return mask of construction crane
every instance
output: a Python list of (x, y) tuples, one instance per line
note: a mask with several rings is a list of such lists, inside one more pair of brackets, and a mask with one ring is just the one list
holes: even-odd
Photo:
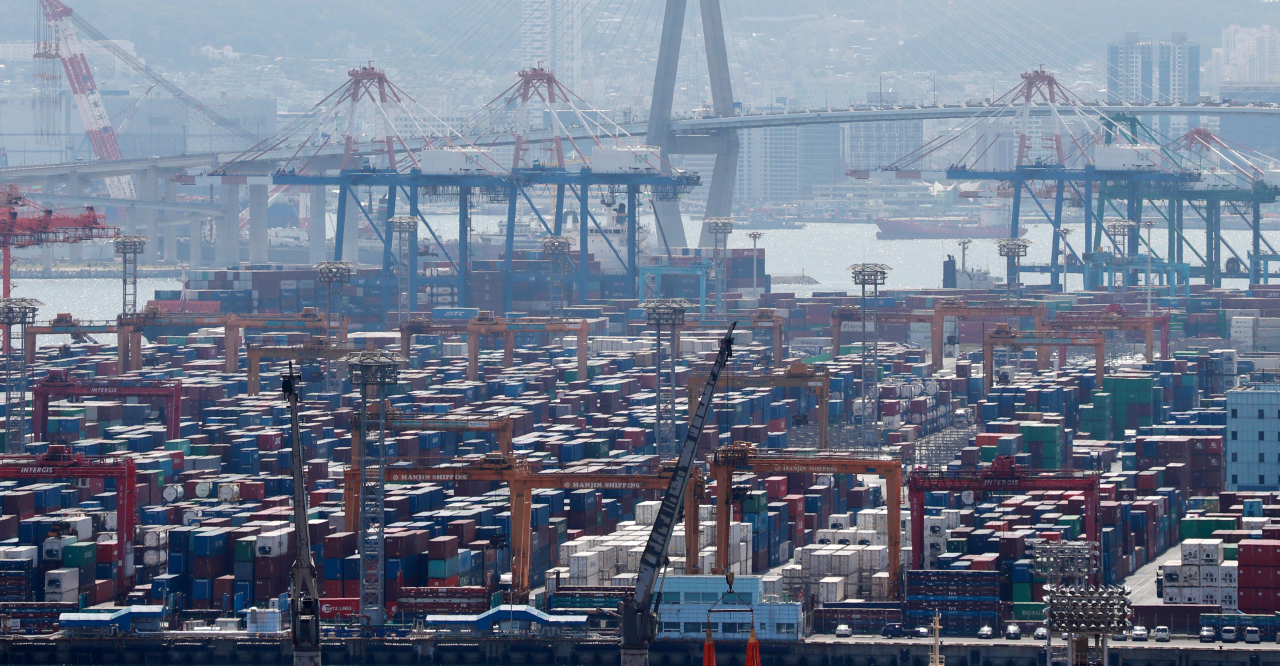
[(29, 199), (23, 195), (17, 185), (10, 184), (0, 192), (4, 199), (0, 203), (0, 249), (3, 259), (3, 298), (9, 298), (11, 293), (11, 281), (12, 249), (59, 243), (73, 243), (87, 240), (113, 238), (118, 235), (118, 229), (103, 224), (104, 216), (94, 211), (93, 207), (87, 206), (84, 212), (77, 215), (59, 214)]
[[(59, 0), (38, 0), (45, 21), (53, 30), (53, 44), (38, 46), (34, 57), (38, 59), (58, 59), (62, 62), (68, 83), (75, 99), (94, 154), (101, 160), (110, 162), (123, 159), (118, 140), (87, 60), (77, 31), (70, 20), (73, 14), (72, 10)], [(136, 194), (132, 178), (128, 176), (112, 176), (104, 179), (110, 196), (117, 199), (136, 199)]]
[(321, 665), (319, 602), (317, 575), (311, 548), (308, 520), (307, 494), (303, 472), (303, 456), (300, 431), (297, 387), (300, 377), (294, 374), (291, 362), (289, 372), (282, 377), (282, 393), (289, 406), (291, 426), (291, 466), (293, 485), (294, 530), (297, 541), (295, 561), (292, 568), (290, 598), (290, 612), (292, 628), (293, 666), (317, 666)]
[[(634, 592), (625, 596), (619, 607), (621, 638), (621, 666), (647, 666), (649, 662), (649, 645), (655, 634), (657, 618), (655, 611), (654, 595), (659, 572), (665, 567), (667, 549), (690, 477), (698, 442), (704, 427), (719, 376), (732, 354), (734, 321), (721, 341), (718, 354), (699, 397), (695, 414), (678, 457), (640, 561)], [(689, 506), (686, 513), (695, 509)]]
[(925, 493), (935, 491), (960, 492), (965, 491), (1023, 493), (1034, 490), (1045, 491), (1078, 491), (1084, 493), (1086, 502), (1084, 513), (1085, 532), (1089, 541), (1099, 541), (1098, 523), (1100, 476), (1096, 473), (1082, 473), (1062, 472), (1037, 473), (1022, 465), (1017, 465), (1011, 456), (999, 456), (989, 467), (977, 470), (951, 471), (931, 470), (918, 467), (908, 476), (909, 501), (911, 509), (912, 569), (923, 569), (923, 556), (925, 548), (924, 507)]
[(891, 593), (896, 593), (900, 575), (901, 541), (900, 524), (902, 473), (902, 460), (895, 456), (863, 456), (838, 453), (827, 453), (806, 456), (770, 454), (759, 450), (753, 444), (740, 442), (717, 449), (712, 459), (710, 476), (716, 483), (717, 552), (716, 557), (717, 573), (723, 573), (728, 570), (730, 510), (721, 509), (730, 507), (732, 476), (735, 470), (748, 470), (758, 474), (787, 474), (802, 473), (825, 474), (877, 474), (886, 480), (885, 497), (888, 514), (887, 539)]

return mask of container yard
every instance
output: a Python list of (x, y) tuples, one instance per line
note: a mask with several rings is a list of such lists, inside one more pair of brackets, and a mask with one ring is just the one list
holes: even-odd
[[(561, 320), (440, 307), (390, 331), (356, 330), (329, 342), (306, 331), (250, 329), (228, 349), (227, 326), (172, 325), (132, 349), (142, 368), (121, 373), (116, 345), (87, 342), (26, 350), (31, 406), (11, 402), (6, 456), (0, 460), (0, 609), (17, 635), (203, 627), (267, 634), (289, 631), (292, 581), (300, 541), (311, 545), (323, 635), (369, 632), (369, 525), (360, 491), (371, 481), (383, 489), (377, 569), (383, 616), (377, 631), (452, 637), (496, 610), (519, 608), (544, 629), (605, 637), (616, 630), (616, 609), (635, 592), (675, 463), (656, 441), (659, 394), (671, 396), (676, 441), (694, 436), (693, 477), (665, 552), (656, 642), (705, 639), (803, 642), (843, 627), (876, 636), (888, 626), (928, 627), (938, 615), (943, 637), (975, 638), (983, 627), (1021, 626), (1028, 634), (1045, 622), (1048, 572), (1037, 563), (1061, 543), (1096, 543), (1089, 581), (1137, 588), (1147, 575), (1160, 590), (1135, 605), (1135, 617), (1193, 617), (1175, 631), (1248, 624), (1274, 638), (1274, 568), (1280, 525), (1271, 525), (1275, 494), (1229, 478), (1229, 466), (1275, 433), (1254, 429), (1246, 407), (1275, 394), (1269, 359), (1169, 330), (1175, 352), (1149, 362), (1123, 351), (1107, 361), (1102, 378), (1085, 359), (1002, 351), (991, 366), (1001, 377), (985, 390), (982, 351), (960, 347), (934, 370), (929, 352), (885, 324), (867, 344), (846, 330), (841, 353), (794, 354), (786, 340), (828, 339), (833, 310), (855, 304), (853, 296), (765, 294), (759, 299), (729, 299), (728, 320), (755, 321), (767, 305), (781, 328), (735, 331), (733, 358), (716, 359), (721, 331), (687, 313), (672, 371), (656, 373), (660, 350), (643, 304), (622, 299), (572, 307)], [(369, 431), (371, 393), (318, 351), (339, 347), (351, 354), (406, 351), (385, 391), (384, 434)], [(204, 314), (254, 318), (325, 305), (302, 287), (288, 306), (206, 298), (207, 289), (155, 294), (146, 311), (173, 312), (172, 303), (213, 303)], [(932, 294), (889, 292), (878, 297), (880, 313), (898, 310), (929, 318)], [(1077, 297), (1074, 313), (1113, 318), (1120, 297)], [(711, 370), (720, 384), (698, 429), (690, 413)], [(924, 466), (915, 449), (950, 433), (965, 433)], [(579, 337), (543, 330), (576, 320), (588, 331), (585, 367), (579, 363)], [(251, 351), (292, 349), (288, 361), (260, 354), (252, 381), (247, 371)], [(381, 480), (362, 469), (369, 446), (380, 446)], [(314, 268), (281, 271), (299, 285), (314, 284)], [(298, 399), (295, 424), (280, 383), (289, 377)], [(264, 286), (267, 268), (227, 273)], [(298, 538), (296, 501), (305, 501), (306, 540)], [(983, 294), (964, 294), (977, 312), (993, 307)], [(774, 366), (772, 334), (783, 336), (782, 367)], [(509, 337), (482, 334), (481, 326), (508, 325)], [(1018, 307), (1061, 309), (1054, 301), (1027, 301)], [(1207, 292), (1196, 307), (1233, 297)]]

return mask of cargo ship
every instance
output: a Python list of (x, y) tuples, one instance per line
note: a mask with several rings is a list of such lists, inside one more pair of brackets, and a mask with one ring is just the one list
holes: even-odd
[[(877, 240), (916, 239), (1004, 238), (1009, 236), (1009, 225), (1005, 207), (999, 206), (985, 206), (978, 217), (968, 216), (890, 217), (876, 217), (875, 222), (878, 227)], [(1019, 236), (1026, 235), (1026, 227), (1020, 230)]]

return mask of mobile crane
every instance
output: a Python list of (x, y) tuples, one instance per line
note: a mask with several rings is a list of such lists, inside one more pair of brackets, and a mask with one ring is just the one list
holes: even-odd
[(621, 637), (621, 666), (647, 666), (649, 662), (649, 646), (655, 632), (656, 622), (654, 595), (659, 572), (665, 564), (667, 549), (690, 476), (698, 441), (702, 432), (719, 376), (732, 354), (734, 322), (721, 340), (719, 351), (701, 393), (685, 439), (641, 558), (634, 591), (623, 598), (619, 605)]
[(291, 574), (290, 609), (294, 666), (321, 666), (319, 599), (317, 573), (312, 554), (308, 524), (307, 495), (302, 465), (303, 457), (298, 410), (299, 398), (296, 388), (299, 379), (290, 363), (289, 372), (282, 379), (282, 392), (289, 405), (291, 426), (292, 448), (291, 467), (293, 482), (294, 531), (297, 542), (296, 555)]

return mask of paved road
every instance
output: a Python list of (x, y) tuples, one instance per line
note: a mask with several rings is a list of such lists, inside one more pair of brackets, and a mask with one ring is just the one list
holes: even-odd
[(1123, 582), (1131, 589), (1130, 600), (1133, 605), (1147, 605), (1163, 603), (1156, 590), (1156, 568), (1180, 557), (1180, 548), (1176, 546), (1169, 549), (1150, 563), (1142, 567)]

